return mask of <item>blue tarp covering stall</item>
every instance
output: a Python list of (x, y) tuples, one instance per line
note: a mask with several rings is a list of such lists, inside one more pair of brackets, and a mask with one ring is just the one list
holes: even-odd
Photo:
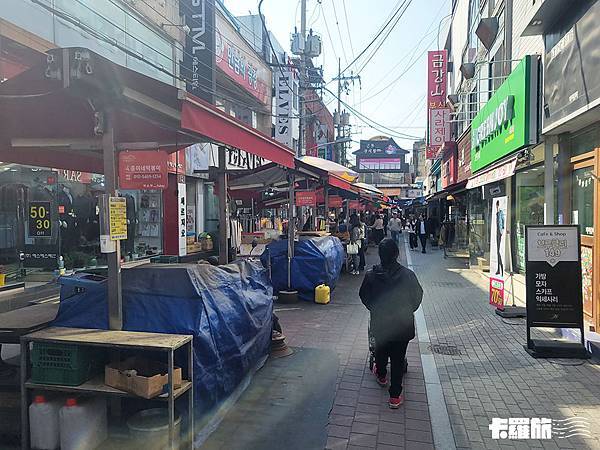
[[(301, 239), (295, 243), (294, 255), (291, 266), (291, 288), (297, 290), (301, 299), (314, 302), (315, 287), (321, 284), (327, 284), (333, 291), (340, 275), (345, 258), (343, 245), (337, 237), (316, 237)], [(287, 240), (279, 240), (271, 242), (261, 256), (261, 261), (265, 267), (268, 267), (269, 253), (271, 259), (272, 281), (273, 287), (276, 292), (288, 289), (288, 269)]]
[[(269, 352), (272, 327), (272, 290), (267, 271), (256, 262), (241, 261), (225, 266), (215, 267), (208, 265), (147, 265), (122, 271), (123, 299), (123, 330), (193, 335), (195, 406), (199, 412), (207, 411), (233, 392), (240, 382)], [(107, 284), (104, 279), (84, 274), (61, 278), (61, 300), (59, 310), (53, 326), (108, 329), (108, 307), (106, 297)]]

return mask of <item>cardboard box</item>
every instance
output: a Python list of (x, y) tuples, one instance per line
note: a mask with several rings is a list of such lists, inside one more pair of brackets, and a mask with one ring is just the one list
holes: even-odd
[[(109, 364), (105, 366), (105, 385), (113, 387), (125, 391), (144, 398), (149, 399), (160, 395), (163, 391), (164, 387), (168, 382), (168, 369), (166, 364), (153, 361), (138, 357), (132, 357), (118, 363)], [(180, 387), (182, 383), (182, 369), (175, 366), (173, 374), (174, 389)]]

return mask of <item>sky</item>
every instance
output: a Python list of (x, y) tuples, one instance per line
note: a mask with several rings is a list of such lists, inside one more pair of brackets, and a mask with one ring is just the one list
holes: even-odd
[[(361, 83), (350, 85), (350, 95), (343, 95), (342, 100), (367, 118), (402, 135), (424, 137), (426, 129), (426, 52), (444, 45), (449, 20), (444, 20), (438, 34), (438, 27), (441, 19), (450, 14), (451, 0), (407, 0), (410, 4), (394, 29), (374, 56), (363, 69), (363, 62), (367, 60), (370, 50), (343, 74), (349, 75), (360, 70)], [(364, 49), (403, 0), (307, 0), (307, 25), (323, 38), (323, 54), (312, 62), (317, 66), (323, 66), (325, 82), (330, 82), (337, 74), (339, 57), (343, 69)], [(283, 47), (289, 50), (290, 36), (295, 26), (300, 29), (300, 0), (264, 0), (262, 8), (269, 28)], [(392, 135), (388, 130), (372, 129), (352, 113), (353, 140), (368, 139), (377, 135)], [(258, 12), (258, 0), (225, 0), (226, 7), (235, 15), (254, 14)], [(393, 136), (398, 145), (410, 150), (415, 139)], [(331, 97), (325, 97), (326, 102), (330, 100), (329, 108), (332, 114), (338, 103)], [(337, 81), (326, 86), (337, 93)], [(353, 142), (352, 151), (358, 149), (358, 143)]]

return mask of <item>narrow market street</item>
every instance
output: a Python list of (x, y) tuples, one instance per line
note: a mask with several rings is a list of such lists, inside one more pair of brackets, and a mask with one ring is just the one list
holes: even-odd
[[(418, 338), (411, 342), (407, 354), (409, 368), (404, 380), (406, 402), (399, 410), (389, 410), (387, 390), (378, 386), (368, 367), (368, 314), (357, 295), (363, 276), (343, 275), (328, 306), (301, 302), (291, 305), (276, 305), (275, 312), (279, 316), (288, 344), (298, 352), (320, 350), (324, 358), (336, 358), (335, 396), (323, 390), (331, 381), (308, 368), (301, 375), (309, 378), (301, 389), (319, 391), (323, 402), (333, 402), (327, 423), (305, 417), (297, 407), (298, 396), (255, 398), (263, 407), (270, 401), (279, 402), (279, 414), (294, 417), (288, 429), (298, 427), (316, 437), (315, 448), (320, 448), (318, 436), (322, 432), (328, 449), (496, 449), (503, 448), (600, 449), (600, 430), (592, 425), (600, 420), (600, 386), (593, 381), (600, 375), (598, 361), (546, 359), (533, 359), (525, 351), (525, 319), (501, 319), (488, 304), (487, 277), (467, 268), (463, 258), (442, 258), (441, 250), (433, 249), (424, 254), (401, 247), (400, 261), (415, 270), (424, 290), (423, 306), (416, 314)], [(543, 417), (560, 420), (576, 416), (586, 418), (592, 437), (536, 441), (504, 442), (492, 439), (489, 427), (493, 418)], [(259, 418), (265, 434), (256, 434), (255, 428), (245, 429), (239, 415), (232, 418), (230, 414), (208, 442), (206, 448), (280, 448), (277, 441), (265, 440), (264, 435), (273, 433), (286, 419), (271, 417), (273, 424)], [(296, 374), (286, 370), (286, 358), (276, 360), (280, 369), (262, 394), (266, 395)], [(367, 257), (368, 266), (377, 262), (376, 247), (370, 247)], [(249, 389), (263, 377), (259, 370)], [(288, 441), (285, 448), (305, 448)], [(242, 406), (247, 402), (244, 393), (239, 401)], [(240, 433), (226, 437), (234, 428)], [(264, 370), (274, 363), (271, 359)]]

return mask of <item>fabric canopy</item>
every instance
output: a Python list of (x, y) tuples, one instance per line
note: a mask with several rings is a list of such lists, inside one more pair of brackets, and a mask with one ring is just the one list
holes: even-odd
[(219, 143), (243, 150), (288, 168), (295, 168), (295, 156), (293, 151), (287, 147), (232, 117), (210, 104), (181, 90), (180, 95), (184, 97), (181, 108), (181, 128), (202, 135)]
[(375, 194), (383, 196), (384, 192), (376, 187), (367, 183), (355, 182), (353, 186), (357, 186), (360, 190), (370, 194)]
[(342, 179), (350, 182), (354, 182), (358, 178), (358, 174), (352, 170), (346, 167), (332, 161), (321, 158), (310, 156), (304, 156), (299, 159), (303, 162), (312, 166), (319, 168), (337, 176)]

